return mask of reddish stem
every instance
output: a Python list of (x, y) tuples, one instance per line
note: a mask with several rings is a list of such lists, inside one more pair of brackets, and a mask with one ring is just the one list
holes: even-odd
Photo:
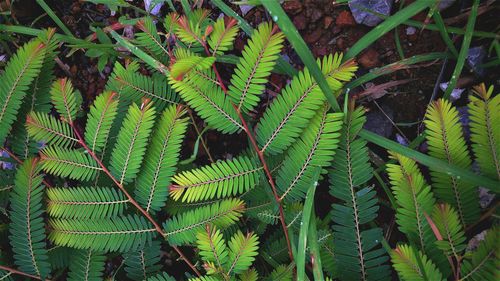
[(34, 279), (38, 280), (42, 280), (39, 276), (33, 275), (19, 271), (15, 269), (8, 267), (0, 265), (0, 269), (8, 271), (14, 274), (20, 275), (23, 276)]
[(272, 189), (275, 200), (279, 207), (280, 220), (285, 236), (287, 244), (289, 257), (293, 262), (293, 255), (291, 247), (291, 243), (289, 238), (288, 231), (285, 221), (284, 211), (281, 202), (282, 201), (278, 195), (276, 186), (273, 179), (269, 168), (265, 160), (263, 152), (259, 148), (254, 137), (254, 134), (248, 126), (242, 115), (240, 110), (235, 106), (237, 105), (232, 104), (236, 111), (241, 121), (245, 131), (250, 140), (251, 143), (259, 158)]
[[(212, 63), (212, 67), (214, 71), (214, 72), (216, 75), (217, 80), (218, 80), (221, 87), (224, 93), (227, 94), (227, 89), (222, 81), (222, 79), (214, 63), (213, 65)], [(210, 56), (211, 54), (209, 50), (208, 49), (207, 45), (204, 43), (202, 44), (205, 50), (206, 54)]]
[[(102, 162), (98, 156), (88, 147), (81, 135), (72, 122), (70, 122), (70, 125), (73, 129), (80, 143), (89, 154), (98, 164), (101, 168), (116, 185), (124, 194), (132, 205), (134, 205), (153, 225), (158, 233), (164, 237), (166, 237), (165, 233), (159, 224), (152, 218), (150, 214), (139, 205), (135, 200), (117, 180), (106, 167)], [(201, 276), (200, 272), (193, 265), (186, 257), (178, 247), (172, 246), (173, 248), (195, 273), (199, 276)]]

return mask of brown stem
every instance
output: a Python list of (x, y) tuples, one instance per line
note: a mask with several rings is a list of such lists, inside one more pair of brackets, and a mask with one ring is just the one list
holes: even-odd
[[(138, 203), (126, 190), (117, 180), (106, 167), (102, 162), (98, 156), (88, 147), (81, 135), (72, 122), (69, 123), (78, 139), (79, 143), (91, 156), (98, 164), (101, 168), (116, 185), (123, 193), (127, 198), (131, 204), (143, 214), (153, 225), (158, 233), (164, 237), (166, 237), (165, 233), (161, 227), (151, 216), (148, 212), (141, 207)], [(198, 276), (202, 276), (199, 272), (194, 266), (186, 257), (178, 247), (173, 246), (174, 249), (188, 265)]]
[(254, 134), (248, 126), (242, 115), (240, 110), (238, 109), (236, 105), (232, 104), (236, 111), (241, 121), (245, 131), (254, 149), (258, 155), (266, 175), (268, 179), (268, 181), (271, 186), (275, 200), (279, 207), (280, 219), (281, 224), (284, 232), (287, 244), (289, 257), (293, 262), (293, 256), (290, 239), (289, 240), (288, 230), (285, 222), (285, 218), (282, 204), (281, 203), (281, 199), (278, 195), (276, 186), (272, 177), (271, 173), (265, 160), (263, 152), (259, 148), (254, 137)]
[[(22, 160), (17, 157), (14, 153), (10, 151), (7, 148), (1, 147), (0, 146), (0, 150), (2, 150), (4, 151), (13, 159), (19, 164), (21, 165), (23, 162)], [(44, 179), (42, 181), (47, 187), (51, 187), (53, 186)]]
[[(215, 62), (213, 65), (212, 63), (212, 67), (214, 71), (214, 72), (216, 75), (217, 80), (218, 80), (221, 87), (224, 93), (227, 94), (227, 89), (222, 81), (223, 81), (216, 67)], [(204, 43), (202, 44), (205, 50), (206, 54), (210, 56), (211, 54), (209, 50), (208, 49), (207, 45)]]
[(15, 269), (8, 267), (0, 265), (0, 269), (8, 271), (14, 274), (20, 275), (23, 276), (34, 279), (38, 280), (42, 280), (39, 276), (33, 275), (19, 271)]

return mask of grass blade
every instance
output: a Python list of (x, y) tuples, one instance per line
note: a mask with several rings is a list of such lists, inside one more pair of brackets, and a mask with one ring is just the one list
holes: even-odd
[(467, 57), (470, 44), (472, 38), (472, 34), (474, 30), (475, 23), (478, 11), (479, 0), (474, 0), (466, 27), (465, 33), (460, 51), (458, 56), (456, 65), (448, 85), (445, 92), (443, 96), (446, 100), (450, 97), (451, 93), (455, 87), (459, 77), (461, 73)]
[(313, 172), (311, 185), (307, 193), (306, 198), (304, 205), (303, 210), (301, 225), (299, 234), (298, 245), (297, 253), (295, 260), (297, 267), (297, 280), (305, 280), (305, 269), (306, 249), (311, 219), (315, 221), (313, 209), (314, 203), (314, 196), (317, 184), (321, 169), (319, 166)]
[(64, 24), (54, 12), (46, 3), (44, 0), (35, 0), (56, 24), (66, 35), (74, 37), (74, 36), (71, 32)]
[(494, 180), (480, 175), (477, 175), (471, 171), (451, 165), (443, 161), (411, 149), (364, 129), (358, 134), (366, 140), (384, 148), (395, 152), (410, 158), (428, 167), (432, 168), (441, 169), (442, 171), (461, 178), (465, 181), (472, 183), (478, 186), (484, 186), (496, 193), (500, 193), (500, 182)]
[(312, 266), (313, 270), (314, 280), (324, 280), (319, 246), (318, 241), (316, 225), (316, 219), (314, 215), (313, 215), (312, 219), (311, 219), (309, 227), (308, 240), (310, 241), (309, 245), (311, 256)]
[(385, 21), (374, 28), (354, 44), (344, 56), (344, 60), (353, 58), (378, 39), (383, 35), (402, 23), (429, 6), (433, 1), (419, 0), (409, 5), (393, 15), (387, 18)]
[(336, 112), (340, 111), (340, 107), (334, 94), (331, 90), (313, 56), (310, 50), (287, 15), (286, 14), (281, 7), (279, 1), (263, 1), (262, 3), (269, 12), (274, 20), (278, 25), (289, 41), (294, 49), (297, 53), (314, 78), (325, 95), (329, 103)]

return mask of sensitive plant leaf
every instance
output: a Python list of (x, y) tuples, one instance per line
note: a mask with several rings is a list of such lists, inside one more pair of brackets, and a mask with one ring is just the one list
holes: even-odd
[(206, 225), (205, 229), (197, 233), (197, 247), (200, 251), (199, 253), (201, 257), (205, 262), (214, 264), (216, 270), (221, 271), (226, 264), (228, 260), (228, 251), (225, 240), (220, 230), (215, 227), (210, 225)]
[(213, 55), (221, 55), (228, 50), (232, 49), (236, 35), (238, 34), (239, 30), (236, 19), (232, 18), (227, 19), (223, 17), (218, 19), (213, 25), (213, 29), (208, 38), (208, 43), (212, 51)]
[[(472, 162), (468, 153), (468, 148), (462, 133), (462, 129), (457, 109), (448, 101), (441, 99), (430, 105), (427, 110), (425, 123), (426, 127), (426, 137), (429, 148), (429, 155), (436, 158), (445, 160), (447, 162), (462, 168), (470, 169)], [(479, 217), (480, 213), (478, 196), (473, 185), (457, 177), (451, 176), (436, 169), (431, 169), (431, 173), (434, 191), (438, 198), (450, 204), (457, 210), (462, 224), (466, 225), (475, 222)]]
[(186, 49), (178, 48), (175, 52), (176, 62), (171, 66), (170, 73), (171, 77), (177, 80), (181, 80), (183, 76), (194, 70), (204, 70), (208, 69), (212, 66), (215, 61), (215, 57), (203, 57), (190, 51)]
[(168, 196), (168, 188), (172, 177), (176, 170), (176, 166), (179, 159), (182, 142), (188, 125), (187, 118), (182, 118), (186, 111), (182, 107), (169, 106), (163, 113), (159, 121), (147, 151), (142, 170), (137, 179), (136, 186), (134, 192), (138, 202), (148, 212), (160, 210), (164, 206)]
[(324, 106), (311, 121), (309, 125), (304, 131), (301, 137), (291, 147), (287, 153), (282, 165), (278, 171), (276, 182), (279, 195), (282, 200), (295, 201), (301, 200), (305, 195), (310, 185), (315, 167), (321, 167), (325, 168), (329, 166), (334, 158), (335, 150), (338, 144), (340, 135), (339, 132), (342, 126), (342, 114), (334, 113), (328, 114), (329, 106)]
[(257, 234), (251, 233), (244, 234), (240, 231), (237, 231), (232, 237), (228, 244), (229, 254), (229, 263), (227, 269), (228, 274), (239, 274), (247, 270), (252, 264), (255, 259), (258, 253), (259, 243)]
[[(379, 242), (383, 239), (382, 229), (368, 226), (378, 215), (377, 197), (375, 190), (367, 185), (372, 176), (373, 169), (370, 164), (366, 141), (358, 138), (358, 134), (366, 120), (363, 107), (358, 108), (347, 112), (341, 133), (339, 146), (335, 153), (335, 160), (329, 175), (331, 185), (330, 194), (340, 201), (332, 205), (331, 218), (334, 223), (332, 227), (333, 233), (333, 255), (328, 247), (322, 247), (322, 251), (327, 258), (333, 256), (339, 276), (343, 276), (347, 280), (386, 280), (390, 274), (389, 268), (386, 264), (388, 257)], [(324, 262), (325, 266), (329, 264)]]
[(261, 93), (264, 91), (267, 78), (270, 74), (275, 64), (283, 45), (284, 37), (281, 32), (277, 32), (277, 28), (271, 23), (262, 23), (252, 35), (242, 52), (242, 56), (239, 61), (233, 74), (231, 80), (228, 93), (236, 106), (241, 110), (245, 112), (251, 111), (259, 102)]
[(121, 192), (116, 189), (103, 187), (75, 187), (71, 188), (48, 188), (47, 191), (48, 200), (47, 205), (47, 211), (50, 216), (55, 218), (74, 219), (88, 219), (109, 218), (122, 215), (129, 201)]
[(50, 219), (49, 223), (53, 230), (49, 235), (49, 239), (56, 245), (72, 247), (78, 249), (91, 249), (96, 251), (111, 252), (116, 251), (121, 253), (137, 250), (147, 244), (145, 243), (150, 243), (157, 233), (155, 228), (143, 217), (136, 215), (122, 216), (103, 219), (82, 220), (78, 219)]
[(199, 168), (177, 174), (172, 180), (176, 183), (170, 189), (171, 196), (175, 200), (181, 200), (185, 202), (192, 202), (232, 196), (243, 193), (253, 188), (259, 181), (260, 174), (259, 172), (262, 168), (258, 166), (256, 162), (246, 156), (241, 156), (231, 160), (221, 161)]
[[(256, 138), (262, 151), (273, 155), (281, 153), (284, 151), (296, 140), (325, 101), (324, 95), (307, 68), (296, 75), (292, 80), (273, 101), (260, 120), (257, 126), (257, 134)], [(353, 61), (349, 61), (341, 65), (342, 55), (336, 54), (327, 56), (317, 62), (320, 66), (331, 89), (335, 92), (342, 88), (342, 83), (348, 81), (352, 78), (357, 67)]]
[(154, 22), (151, 17), (144, 17), (143, 19), (138, 21), (136, 25), (142, 32), (135, 33), (135, 37), (138, 46), (144, 47), (155, 59), (159, 60), (163, 63), (166, 63), (169, 53), (166, 44), (161, 40)]
[(8, 134), (20, 108), (23, 100), (26, 95), (30, 85), (39, 73), (43, 65), (45, 53), (46, 45), (37, 38), (21, 47), (9, 61), (4, 71), (0, 76), (0, 108), (0, 144), (3, 144)]
[(103, 254), (96, 251), (90, 250), (78, 250), (70, 257), (70, 263), (68, 277), (68, 281), (78, 281), (82, 280), (87, 281), (96, 281), (103, 280), (103, 273), (105, 266), (106, 256)]
[(44, 278), (49, 274), (50, 266), (48, 260), (47, 251), (45, 247), (46, 243), (45, 227), (43, 217), (44, 212), (42, 203), (44, 187), (42, 184), (43, 177), (40, 173), (40, 166), (37, 159), (27, 159), (19, 168), (16, 174), (14, 187), (10, 195), (11, 209), (10, 216), (12, 221), (9, 226), (10, 230), (10, 234), (9, 238), (14, 254), (14, 261), (21, 271)]
[(95, 152), (100, 152), (104, 147), (107, 141), (111, 127), (116, 116), (117, 115), (118, 103), (115, 92), (107, 91), (97, 97), (92, 106), (90, 107), (87, 119), (84, 138), (86, 143), (91, 150)]
[(76, 118), (76, 114), (80, 107), (82, 102), (82, 98), (79, 92), (74, 90), (71, 81), (66, 78), (62, 78), (54, 82), (50, 92), (51, 96), (51, 100), (56, 110), (59, 114), (62, 120), (71, 124)]
[(111, 155), (110, 166), (110, 171), (116, 178), (120, 184), (131, 182), (136, 176), (138, 172), (144, 156), (150, 133), (154, 124), (156, 111), (149, 102), (145, 101), (140, 107), (135, 104), (130, 106), (124, 121), (118, 134), (116, 143)]
[(176, 279), (172, 277), (165, 272), (164, 272), (148, 278), (147, 281), (176, 281)]
[(499, 276), (498, 268), (500, 264), (499, 260), (500, 256), (500, 249), (498, 241), (499, 237), (499, 227), (494, 227), (488, 231), (486, 237), (479, 245), (477, 249), (473, 251), (470, 255), (466, 255), (462, 263), (461, 270), (461, 275), (462, 280), (497, 280)]
[(172, 86), (179, 94), (186, 103), (192, 108), (207, 122), (209, 126), (214, 128), (224, 133), (234, 133), (243, 129), (237, 113), (233, 107), (229, 98), (224, 93), (219, 85), (215, 81), (215, 74), (212, 69), (208, 69), (192, 73), (184, 76), (182, 80), (176, 80), (174, 76), (169, 76), (169, 81)]
[(50, 174), (61, 177), (67, 177), (71, 179), (87, 181), (95, 178), (98, 172), (102, 170), (94, 159), (88, 154), (80, 150), (74, 150), (48, 146), (40, 152), (41, 164), (44, 171)]
[(72, 129), (68, 124), (59, 120), (51, 115), (45, 113), (31, 112), (26, 118), (26, 126), (28, 134), (31, 138), (38, 142), (46, 143), (46, 144), (68, 148), (78, 143), (78, 139), (76, 138)]
[(161, 269), (160, 258), (161, 260), (161, 243), (158, 241), (154, 241), (149, 245), (147, 245), (140, 249), (136, 251), (130, 252), (124, 255), (124, 260), (125, 270), (129, 278), (133, 280), (147, 280), (149, 276), (153, 275)]
[(479, 165), (481, 172), (493, 178), (500, 180), (500, 126), (495, 125), (496, 120), (500, 120), (500, 95), (493, 96), (494, 87), (490, 86), (487, 90), (485, 84), (474, 87), (473, 94), (469, 95), (470, 102), (468, 105), (468, 109), (470, 124), (472, 147), (476, 160)]
[(453, 256), (457, 258), (461, 256), (466, 247), (466, 237), (461, 224), (457, 213), (450, 205), (446, 204), (435, 205), (432, 215), (432, 219), (443, 239), (442, 241), (437, 241), (435, 242), (438, 248), (439, 248), (445, 252), (447, 256)]
[(420, 251), (413, 249), (413, 247), (406, 245), (398, 245), (396, 249), (391, 252), (391, 256), (393, 264), (393, 266), (402, 280), (434, 280), (438, 281), (440, 280), (444, 280), (441, 273), (432, 262), (428, 259), (426, 255), (422, 254)]
[(228, 199), (179, 214), (168, 220), (163, 224), (166, 234), (166, 238), (170, 245), (181, 245), (196, 242), (196, 234), (200, 231), (202, 231), (205, 225), (210, 223), (218, 227), (223, 228), (227, 227), (235, 223), (242, 215), (245, 206), (244, 202), (238, 199)]

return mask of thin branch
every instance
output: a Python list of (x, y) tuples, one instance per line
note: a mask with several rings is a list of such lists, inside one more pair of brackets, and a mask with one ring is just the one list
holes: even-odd
[(8, 271), (14, 274), (20, 275), (26, 277), (38, 280), (42, 280), (39, 276), (33, 275), (26, 273), (23, 272), (12, 268), (0, 265), (0, 269)]
[[(79, 132), (72, 122), (69, 123), (78, 139), (79, 144), (86, 150), (108, 176), (123, 193), (127, 198), (131, 204), (149, 220), (153, 225), (156, 230), (162, 237), (166, 237), (166, 235), (162, 228), (152, 217), (147, 211), (142, 208), (139, 204), (127, 191), (122, 184), (121, 185), (118, 181), (111, 173), (96, 154), (87, 145)], [(178, 247), (172, 246), (173, 248), (196, 274), (201, 277), (200, 273), (186, 257)]]
[(193, 123), (193, 125), (198, 136), (200, 137), (201, 143), (211, 163), (213, 163), (215, 162), (212, 156), (204, 139), (201, 135), (201, 133), (197, 125), (196, 126), (196, 121), (191, 111), (192, 110), (188, 110), (188, 113)]

